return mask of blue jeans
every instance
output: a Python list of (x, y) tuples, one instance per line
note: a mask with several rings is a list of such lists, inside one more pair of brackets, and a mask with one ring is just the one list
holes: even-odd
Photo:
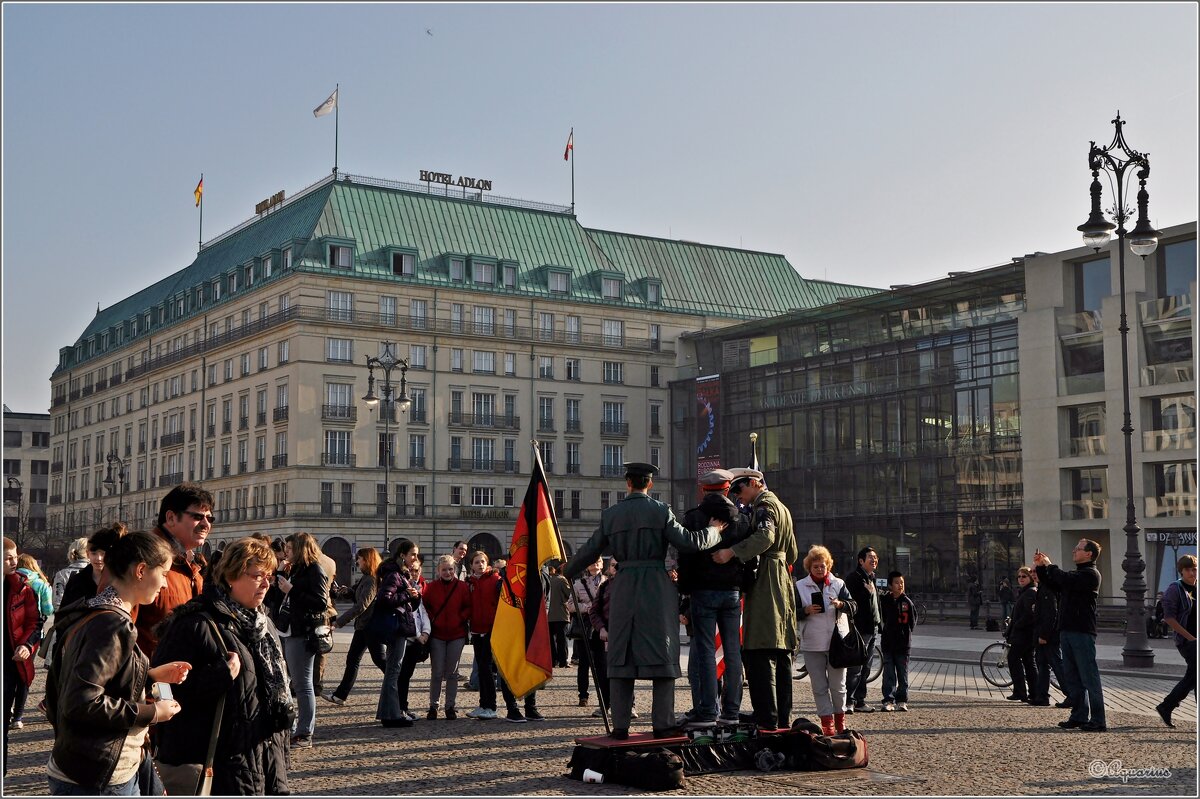
[[(138, 771), (129, 781), (116, 785), (109, 785), (98, 790), (93, 788), (59, 780), (53, 777), (47, 776), (50, 795), (63, 796), (138, 796), (143, 795), (162, 796), (165, 790), (157, 771), (152, 764), (152, 759), (144, 755)], [(146, 792), (141, 789), (143, 785), (149, 786)]]
[(1066, 683), (1063, 674), (1059, 644), (1036, 644), (1035, 649), (1035, 664), (1037, 673), (1034, 692), (1030, 699), (1035, 702), (1049, 701), (1049, 694), (1051, 671), (1057, 677), (1059, 684), (1065, 691)]
[[(741, 610), (738, 590), (696, 590), (691, 595), (690, 609), (692, 626), (692, 636), (689, 649), (688, 677), (692, 696), (692, 714), (695, 720), (714, 721), (721, 715), (734, 718), (739, 712), (742, 698), (744, 678), (740, 642)], [(723, 689), (719, 709), (717, 698), (716, 652), (715, 635), (719, 630), (722, 641), (725, 668)]]
[(403, 661), (408, 642), (405, 637), (397, 635), (397, 639), (387, 646), (387, 654), (384, 669), (384, 674), (380, 697), (378, 701), (376, 720), (395, 720), (400, 718), (403, 709), (399, 691)]
[(307, 649), (304, 635), (291, 635), (283, 639), (283, 650), (291, 682), (298, 704), (298, 716), (294, 734), (298, 736), (307, 736), (312, 735), (315, 725), (316, 712), (315, 693), (313, 684), (315, 655)]
[(908, 676), (909, 654), (883, 652), (883, 701), (906, 703), (908, 699)]
[(847, 705), (853, 704), (857, 706), (866, 704), (867, 682), (870, 675), (873, 661), (876, 636), (873, 631), (869, 636), (864, 632), (863, 636), (866, 646), (867, 658), (862, 666), (858, 668), (850, 667), (847, 671)]
[(1100, 677), (1096, 660), (1096, 638), (1088, 633), (1063, 631), (1060, 635), (1064, 683), (1063, 687), (1069, 700), (1073, 704), (1070, 720), (1082, 723), (1090, 721), (1103, 725), (1106, 721)]

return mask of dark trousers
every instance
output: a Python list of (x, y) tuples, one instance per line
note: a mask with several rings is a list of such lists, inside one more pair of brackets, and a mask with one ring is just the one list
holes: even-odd
[(1174, 710), (1180, 705), (1189, 691), (1196, 694), (1197, 658), (1197, 644), (1194, 640), (1176, 645), (1187, 666), (1185, 675), (1163, 701), (1162, 706), (1167, 710)]
[(471, 640), (477, 672), (479, 695), (479, 707), (496, 711), (496, 680), (493, 671), (493, 654), (491, 649), (490, 632), (481, 634), (471, 633)]
[(780, 649), (744, 649), (742, 653), (753, 713), (757, 726), (772, 729), (790, 727), (790, 716), (793, 702), (792, 671), (792, 652)]
[(972, 605), (970, 608), (970, 612), (969, 621), (971, 629), (976, 629), (978, 626), (979, 615), (981, 606), (977, 605)]
[(326, 656), (323, 652), (314, 654), (313, 677), (313, 686), (315, 694), (319, 694), (323, 693), (323, 680), (326, 661)]
[(553, 666), (563, 668), (568, 667), (568, 651), (566, 633), (567, 621), (560, 622), (549, 622), (550, 641)]
[(398, 695), (400, 708), (407, 712), (409, 708), (408, 698), (410, 683), (417, 664), (417, 645), (410, 645), (406, 647), (398, 679)]
[[(13, 710), (19, 684), (24, 685), (17, 669), (10, 663), (3, 670), (4, 674), (4, 700), (5, 706), (4, 725), (0, 732), (4, 741), (4, 773), (6, 774), (9, 761), (8, 754), (9, 732), (9, 724), (13, 717)], [(3, 633), (7, 635), (7, 630)]]
[(386, 669), (386, 665), (383, 646), (378, 640), (373, 640), (366, 629), (355, 629), (353, 636), (347, 652), (345, 668), (341, 682), (335, 690), (334, 695), (345, 700), (351, 692), (355, 684), (364, 651), (369, 651), (373, 663), (383, 673)]
[(1027, 646), (1010, 645), (1007, 654), (1008, 666), (1013, 682), (1012, 687), (1014, 695), (1025, 699), (1036, 698), (1037, 694), (1036, 680), (1037, 674), (1033, 659), (1034, 655), (1032, 647)]
[(596, 631), (592, 630), (587, 638), (580, 641), (578, 670), (577, 675), (577, 687), (580, 700), (587, 700), (589, 693), (589, 677), (592, 660), (596, 661), (597, 690), (603, 698), (606, 705), (609, 701), (606, 656), (604, 645)]
[(873, 661), (876, 635), (862, 635), (866, 643), (867, 658), (861, 667), (852, 667), (847, 669), (846, 686), (846, 695), (848, 706), (852, 701), (855, 706), (866, 704), (867, 683), (869, 678)]
[(1058, 644), (1037, 644), (1034, 649), (1036, 676), (1034, 687), (1030, 698), (1034, 702), (1049, 701), (1051, 671), (1057, 679), (1059, 686), (1065, 689), (1065, 685), (1061, 663), (1061, 656)]

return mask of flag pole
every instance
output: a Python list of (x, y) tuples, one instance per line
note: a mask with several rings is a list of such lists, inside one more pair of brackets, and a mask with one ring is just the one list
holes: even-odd
[(571, 208), (573, 214), (575, 210), (575, 168), (574, 170), (575, 160), (573, 150), (573, 126), (570, 132), (570, 136), (572, 144), (571, 159)]
[[(590, 632), (588, 638), (581, 642), (587, 650), (587, 657), (592, 684), (597, 686), (597, 696), (606, 734), (612, 733), (609, 714), (602, 692), (598, 689), (600, 684), (597, 678), (596, 665), (590, 649)], [(548, 491), (548, 507), (554, 531), (560, 551), (565, 557), (566, 549), (559, 527), (552, 497)], [(590, 620), (583, 615), (574, 599), (574, 589), (571, 585), (572, 604), (575, 608), (575, 613), (586, 630), (591, 630)], [(533, 439), (531, 443), (533, 450), (533, 455), (536, 466), (545, 475), (537, 440)], [(546, 480), (547, 489), (550, 488)]]
[[(199, 231), (198, 252), (202, 249), (203, 241), (202, 231), (203, 225), (203, 192), (201, 192), (199, 206)], [(200, 182), (201, 188), (203, 183), (203, 172), (201, 176)]]
[(335, 114), (335, 161), (332, 174), (336, 175), (338, 171), (338, 133), (340, 110), (340, 84), (335, 84), (335, 102), (334, 106)]

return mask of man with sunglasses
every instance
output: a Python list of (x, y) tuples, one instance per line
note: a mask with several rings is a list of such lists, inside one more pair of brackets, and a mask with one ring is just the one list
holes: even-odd
[(166, 584), (153, 603), (139, 606), (136, 610), (137, 643), (147, 657), (152, 659), (158, 640), (154, 628), (177, 607), (199, 596), (203, 588), (201, 570), (205, 563), (201, 548), (212, 530), (214, 501), (212, 494), (195, 483), (183, 483), (174, 487), (161, 501), (158, 517), (158, 523), (153, 532), (164, 539), (173, 550), (174, 558), (166, 577)]

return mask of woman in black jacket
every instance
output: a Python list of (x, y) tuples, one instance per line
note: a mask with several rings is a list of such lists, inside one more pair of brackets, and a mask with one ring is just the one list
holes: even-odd
[[(1030, 705), (1041, 706), (1050, 706), (1049, 690), (1052, 672), (1059, 686), (1064, 685), (1061, 667), (1061, 658), (1058, 625), (1058, 604), (1056, 592), (1048, 588), (1042, 589), (1035, 569), (1032, 582), (1037, 589), (1034, 611), (1035, 637), (1035, 666), (1037, 674), (1030, 700)], [(1070, 705), (1064, 703), (1059, 706), (1066, 707)]]
[(194, 666), (188, 680), (174, 692), (184, 711), (157, 735), (159, 761), (172, 765), (205, 763), (218, 699), (224, 698), (213, 766), (213, 795), (288, 795), (288, 736), (295, 713), (279, 638), (262, 607), (277, 562), (269, 544), (247, 537), (228, 547), (200, 597), (177, 608), (160, 626), (160, 639), (153, 662), (175, 659), (188, 661)]
[(355, 560), (361, 576), (354, 590), (355, 600), (353, 607), (343, 613), (336, 619), (335, 626), (339, 629), (352, 622), (354, 633), (347, 653), (345, 667), (341, 682), (332, 694), (322, 694), (322, 698), (339, 705), (344, 704), (355, 684), (363, 652), (368, 650), (372, 661), (381, 672), (385, 671), (385, 657), (382, 643), (372, 638), (369, 632), (369, 625), (372, 618), (379, 586), (378, 572), (381, 564), (380, 556), (375, 548), (368, 547), (359, 550)]
[(314, 676), (315, 652), (309, 649), (307, 642), (308, 635), (315, 627), (325, 624), (329, 602), (330, 578), (319, 564), (320, 551), (312, 534), (301, 532), (290, 536), (285, 543), (285, 562), (288, 576), (278, 575), (277, 584), (285, 598), (276, 619), (290, 676), (299, 706), (297, 724), (291, 740), (291, 748), (311, 748), (316, 715)]
[(1017, 572), (1018, 588), (1006, 637), (1009, 643), (1008, 658), (1009, 670), (1013, 680), (1013, 693), (1005, 699), (1028, 702), (1037, 693), (1036, 682), (1037, 673), (1033, 664), (1034, 647), (1036, 642), (1034, 609), (1037, 591), (1033, 584), (1032, 571), (1023, 565)]

